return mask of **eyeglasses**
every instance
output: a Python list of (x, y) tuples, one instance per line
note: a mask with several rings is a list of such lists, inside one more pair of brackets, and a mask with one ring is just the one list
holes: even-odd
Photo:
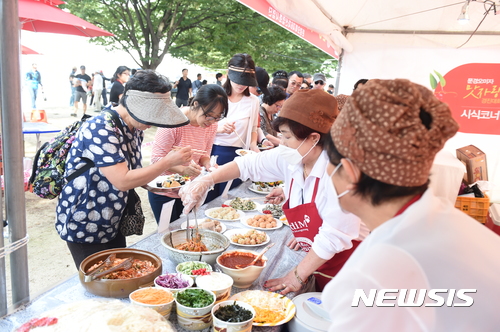
[(202, 109), (203, 113), (204, 116), (207, 121), (213, 121), (218, 122), (225, 118), (224, 117), (221, 113), (221, 115), (220, 117), (216, 117), (208, 116), (206, 115), (208, 114), (200, 104), (200, 108)]
[(322, 80), (319, 80), (314, 82), (316, 85), (321, 84), (319, 85), (324, 85), (325, 84)]

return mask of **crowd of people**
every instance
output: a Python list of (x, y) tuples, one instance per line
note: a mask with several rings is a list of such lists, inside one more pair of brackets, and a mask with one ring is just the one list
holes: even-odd
[[(148, 198), (157, 222), (161, 219), (163, 203), (175, 201), (170, 222), (221, 195), (228, 183), (232, 189), (248, 179), (265, 182), (284, 181), (284, 187), (275, 189), (266, 196), (266, 202), (281, 205), (292, 231), (287, 247), (293, 250), (303, 250), (308, 254), (285, 275), (266, 281), (265, 288), (283, 294), (300, 291), (314, 278), (315, 289), (322, 292), (332, 319), (331, 331), (362, 331), (381, 323), (381, 330), (459, 330), (464, 320), (474, 322), (488, 330), (488, 320), (476, 321), (475, 316), (490, 312), (488, 286), (500, 298), (494, 271), (500, 271), (500, 262), (490, 253), (500, 251), (500, 239), (467, 216), (433, 194), (429, 186), (430, 169), (435, 155), (457, 131), (458, 127), (447, 105), (440, 101), (426, 88), (406, 80), (360, 79), (355, 85), (352, 95), (336, 95), (323, 73), (308, 74), (295, 70), (278, 70), (271, 74), (257, 65), (249, 54), (238, 53), (228, 60), (226, 80), (217, 73), (215, 84), (207, 84), (199, 74), (193, 83), (188, 77), (188, 69), (182, 69), (182, 77), (174, 82), (151, 70), (133, 71), (124, 66), (118, 67), (113, 77), (108, 109), (86, 121), (71, 148), (66, 171), (68, 175), (80, 168), (90, 159), (95, 165), (65, 186), (58, 202), (56, 230), (67, 243), (77, 267), (84, 258), (99, 250), (126, 247), (126, 238), (120, 232), (120, 223), (132, 189), (145, 184), (158, 176), (178, 173), (191, 176), (191, 181), (176, 194), (162, 195), (150, 192)], [(454, 321), (452, 306), (429, 310), (410, 310), (404, 307), (391, 311), (351, 305), (353, 294), (350, 289), (449, 288), (458, 289), (481, 288), (474, 296), (476, 308), (463, 314), (461, 320)], [(85, 65), (76, 76), (76, 67), (70, 76), (75, 115), (82, 100), (84, 115), (89, 84), (104, 89), (93, 89), (95, 100), (105, 96), (103, 72), (94, 72), (91, 79), (85, 72)], [(141, 145), (144, 130), (157, 126), (150, 167), (142, 167)], [(257, 152), (240, 158), (235, 152), (240, 148)], [(475, 252), (465, 256), (464, 243)], [(175, 102), (171, 97), (176, 88)]]

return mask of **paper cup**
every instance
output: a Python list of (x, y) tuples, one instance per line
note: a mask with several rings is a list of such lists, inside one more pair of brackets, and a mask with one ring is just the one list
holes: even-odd
[[(230, 300), (228, 301), (224, 301), (217, 304), (212, 308), (213, 327), (213, 331), (238, 332), (247, 332), (252, 330), (253, 319), (255, 318), (256, 312), (252, 306), (244, 302), (238, 301)], [(223, 321), (217, 318), (214, 314), (220, 307), (230, 305), (236, 304), (252, 312), (252, 318), (248, 320), (243, 322), (239, 322), (235, 323)]]
[[(154, 310), (167, 319), (169, 318), (174, 302), (174, 297), (172, 293), (168, 290), (154, 287), (145, 287), (147, 288), (142, 288), (132, 292), (129, 296), (131, 303), (144, 307), (150, 308)], [(134, 295), (147, 289), (154, 289), (155, 291), (168, 293), (172, 298), (170, 302), (159, 304), (150, 304), (139, 302), (138, 300), (134, 300)]]
[[(178, 324), (185, 329), (195, 331), (202, 330), (211, 326), (212, 322), (212, 317), (211, 310), (214, 306), (216, 297), (212, 291), (200, 288), (195, 287), (178, 292), (175, 299)], [(212, 296), (213, 302), (209, 305), (205, 307), (201, 308), (191, 308), (180, 304), (177, 298), (181, 293), (194, 289), (198, 289), (203, 291)]]

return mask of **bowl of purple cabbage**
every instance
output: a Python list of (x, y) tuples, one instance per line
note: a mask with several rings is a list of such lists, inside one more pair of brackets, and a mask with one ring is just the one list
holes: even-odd
[(168, 273), (159, 276), (154, 279), (154, 283), (155, 287), (166, 289), (174, 294), (180, 291), (193, 286), (194, 281), (190, 276), (179, 273)]

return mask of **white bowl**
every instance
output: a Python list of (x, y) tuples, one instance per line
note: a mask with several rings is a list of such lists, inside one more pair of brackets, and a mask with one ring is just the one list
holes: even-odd
[(230, 296), (231, 290), (233, 283), (233, 279), (229, 276), (223, 273), (215, 272), (211, 272), (211, 274), (197, 277), (196, 282), (197, 287), (210, 290), (216, 295), (216, 303), (227, 300)]
[[(160, 314), (167, 319), (168, 319), (172, 310), (172, 307), (174, 303), (174, 296), (171, 292), (166, 289), (164, 289), (153, 287), (145, 287), (147, 288), (142, 288), (132, 292), (129, 296), (131, 303), (144, 307), (146, 307), (154, 310)], [(147, 289), (152, 289), (156, 291), (162, 291), (167, 293), (171, 296), (171, 300), (169, 302), (158, 304), (151, 304), (143, 303), (133, 299), (134, 295)]]
[(204, 266), (199, 268), (205, 268), (207, 272), (212, 272), (213, 270), (211, 265), (205, 262), (195, 261), (186, 261), (188, 262), (183, 262), (179, 263), (176, 267), (176, 272), (184, 275), (190, 278), (194, 281), (196, 281), (197, 277), (199, 277), (199, 275), (193, 275), (189, 273), (181, 272), (181, 268), (185, 265), (191, 263), (196, 263), (200, 265), (202, 265)]
[[(181, 273), (169, 273), (158, 276), (154, 279), (154, 283), (155, 287), (168, 290), (169, 291), (173, 294), (174, 294), (182, 290), (192, 287), (194, 283), (194, 279), (189, 276)], [(172, 288), (164, 287), (158, 284), (157, 285), (157, 280), (161, 277), (167, 275), (177, 275), (183, 280), (187, 282), (188, 282), (188, 286), (183, 288)]]
[(201, 237), (202, 243), (206, 245), (209, 251), (199, 252), (190, 252), (177, 249), (174, 247), (186, 242), (186, 232), (190, 231), (194, 239), (196, 231), (195, 229), (185, 230), (179, 229), (167, 233), (162, 237), (161, 242), (166, 247), (169, 258), (176, 264), (187, 261), (203, 261), (210, 264), (214, 264), (218, 255), (225, 251), (229, 247), (230, 243), (229, 239), (225, 236), (216, 232), (207, 230), (200, 229), (198, 230)]
[[(247, 332), (252, 330), (253, 319), (255, 318), (256, 314), (255, 309), (250, 305), (244, 302), (238, 301), (228, 300), (230, 301), (224, 301), (214, 305), (212, 309), (212, 313), (214, 329), (215, 331), (238, 332)], [(214, 313), (221, 307), (235, 304), (235, 303), (241, 307), (248, 310), (252, 313), (252, 318), (246, 321), (242, 322), (229, 322), (223, 321), (217, 318)]]
[[(212, 319), (211, 310), (215, 303), (216, 296), (212, 291), (200, 288), (190, 288), (177, 293), (175, 301), (176, 303), (177, 320), (179, 325), (184, 328), (188, 330), (201, 330), (210, 327), (212, 323)], [(213, 302), (209, 305), (205, 307), (199, 308), (193, 308), (185, 306), (179, 303), (177, 296), (182, 293), (188, 291), (197, 289), (202, 290), (206, 292), (207, 294), (211, 294), (213, 298)]]
[(264, 266), (248, 266), (244, 268), (240, 269), (230, 268), (223, 265), (220, 262), (221, 257), (236, 252), (250, 253), (256, 256), (260, 253), (248, 250), (244, 250), (239, 250), (229, 251), (217, 257), (217, 263), (220, 268), (222, 272), (228, 275), (232, 278), (234, 282), (233, 286), (240, 288), (246, 288), (250, 287), (255, 280), (259, 277), (262, 271), (267, 265), (267, 259), (265, 255), (261, 258), (264, 262)]

